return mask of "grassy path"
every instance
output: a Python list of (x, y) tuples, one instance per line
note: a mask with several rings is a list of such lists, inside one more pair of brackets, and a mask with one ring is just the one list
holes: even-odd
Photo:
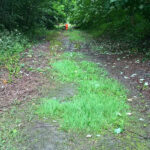
[[(137, 118), (129, 115), (132, 109), (127, 102), (127, 96), (128, 92), (123, 85), (122, 85), (116, 80), (111, 78), (108, 72), (104, 69), (100, 63), (93, 62), (91, 58), (82, 53), (82, 49), (85, 49), (86, 38), (78, 31), (75, 31), (66, 33), (51, 32), (47, 38), (50, 42), (50, 46), (42, 44), (39, 48), (41, 51), (43, 47), (50, 50), (42, 51), (42, 57), (47, 59), (41, 68), (36, 68), (32, 70), (41, 74), (46, 80), (39, 90), (40, 95), (31, 101), (18, 107), (19, 106), (14, 106), (11, 110), (1, 115), (2, 119), (1, 125), (2, 129), (0, 135), (1, 142), (0, 143), (0, 148), (3, 150), (79, 150), (128, 150), (132, 149), (139, 150), (149, 150), (149, 139), (147, 140), (135, 133), (136, 132), (143, 136), (144, 132), (141, 129), (140, 123), (135, 121)], [(132, 123), (138, 123), (133, 127)]]

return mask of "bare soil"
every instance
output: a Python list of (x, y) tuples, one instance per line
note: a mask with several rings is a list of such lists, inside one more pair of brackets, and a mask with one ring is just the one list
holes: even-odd
[[(43, 56), (49, 52), (49, 44), (47, 41), (46, 43), (37, 45), (33, 47), (33, 54), (29, 56), (28, 55), (29, 51), (28, 49), (22, 54), (20, 55), (24, 55), (21, 60), (21, 63), (25, 64), (25, 67), (21, 69), (19, 76), (19, 78), (13, 78), (13, 81), (10, 83), (7, 82), (8, 80), (8, 72), (5, 68), (0, 70), (1, 74), (0, 75), (0, 109), (6, 108), (12, 105), (12, 104), (21, 103), (36, 97), (41, 94), (40, 93), (38, 89), (40, 87), (44, 84), (46, 83), (46, 79), (43, 75), (42, 73), (35, 71), (29, 71), (30, 68), (36, 69), (39, 68), (43, 68), (47, 65), (48, 61), (48, 58), (45, 56)], [(4, 82), (5, 79), (6, 82)]]

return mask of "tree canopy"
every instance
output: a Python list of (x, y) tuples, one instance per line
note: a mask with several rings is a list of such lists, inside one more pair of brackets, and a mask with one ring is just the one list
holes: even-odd
[(8, 30), (19, 29), (23, 31), (31, 30), (36, 27), (44, 27), (50, 29), (54, 27), (54, 25), (61, 23), (65, 23), (68, 19), (71, 24), (75, 24), (78, 27), (85, 29), (95, 29), (100, 31), (98, 35), (100, 35), (106, 32), (113, 33), (114, 35), (118, 33), (124, 35), (128, 34), (128, 38), (133, 37), (140, 39), (150, 36), (150, 4), (149, 0), (76, 0), (33, 0), (1, 0), (0, 13), (0, 21), (1, 19), (0, 25)]
[(48, 28), (52, 28), (54, 25), (59, 23), (60, 22), (64, 22), (66, 18), (66, 16), (64, 12), (64, 8), (63, 1), (61, 0), (56, 0), (58, 1), (52, 0), (18, 0), (20, 1), (14, 0), (1, 0), (0, 12), (0, 16), (1, 24), (6, 28), (9, 30), (11, 30), (17, 28), (21, 29), (22, 30), (29, 30), (37, 26), (43, 26)]

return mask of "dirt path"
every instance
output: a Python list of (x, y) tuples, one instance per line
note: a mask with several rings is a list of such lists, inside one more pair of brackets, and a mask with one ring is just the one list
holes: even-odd
[[(82, 48), (78, 49), (75, 47), (75, 43), (69, 41), (67, 36), (66, 37), (61, 34), (58, 40), (64, 44), (60, 46), (64, 48), (64, 51), (70, 52), (81, 52), (88, 56), (88, 57), (84, 59), (98, 63), (100, 67), (106, 68), (109, 72), (110, 76), (118, 80), (126, 85), (131, 91), (128, 97), (133, 99), (128, 102), (132, 107), (132, 112), (131, 121), (130, 125), (126, 127), (125, 131), (121, 134), (115, 134), (109, 131), (105, 131), (100, 135), (95, 135), (91, 138), (87, 138), (86, 135), (61, 131), (59, 125), (55, 119), (50, 120), (46, 118), (41, 119), (34, 114), (32, 114), (32, 118), (30, 121), (24, 117), (25, 118), (22, 122), (24, 123), (23, 127), (23, 134), (25, 137), (25, 141), (22, 141), (22, 144), (17, 144), (17, 149), (22, 150), (22, 149), (29, 150), (150, 150), (150, 132), (149, 101), (147, 100), (139, 101), (141, 100), (140, 91), (134, 88), (137, 86), (135, 82), (137, 79), (143, 78), (143, 75), (140, 76), (140, 72), (144, 72), (144, 68), (138, 63), (137, 64), (141, 69), (138, 75), (138, 67), (136, 68), (136, 72), (132, 69), (135, 68), (133, 63), (134, 59), (129, 61), (127, 58), (121, 58), (121, 55), (119, 60), (117, 55), (107, 55), (101, 54), (94, 52), (86, 45), (81, 46)], [(53, 76), (48, 72), (51, 77), (47, 77), (48, 64), (50, 60), (51, 56), (49, 52), (49, 47), (51, 43), (46, 42), (39, 45), (33, 48), (32, 57), (25, 57), (22, 61), (27, 64), (28, 67), (23, 70), (23, 74), (21, 79), (16, 80), (15, 83), (6, 86), (2, 92), (9, 91), (13, 94), (8, 94), (9, 96), (5, 98), (10, 100), (10, 96), (13, 99), (18, 97), (23, 100), (27, 98), (34, 98), (46, 97), (58, 99), (63, 100), (70, 98), (76, 94), (76, 86), (73, 84), (59, 84), (53, 80)], [(30, 116), (30, 114), (26, 114), (27, 106), (21, 106), (24, 111), (21, 116)], [(130, 80), (123, 77), (127, 76), (130, 77), (133, 73), (137, 73), (136, 78)], [(34, 100), (28, 105), (38, 105), (38, 100)], [(14, 94), (14, 88), (18, 90), (20, 94)], [(57, 49), (58, 54), (64, 52), (61, 50)], [(149, 77), (143, 79), (149, 82)], [(147, 75), (149, 70), (145, 69)], [(145, 94), (145, 96), (147, 99), (149, 95)], [(146, 93), (150, 89), (145, 89)], [(12, 103), (4, 103), (7, 105)], [(3, 99), (2, 94), (0, 98)], [(28, 69), (33, 71), (27, 71)], [(126, 71), (127, 68), (130, 71)], [(120, 74), (121, 71), (124, 74)]]
[[(129, 97), (133, 98), (133, 102), (129, 102), (133, 107), (132, 111), (133, 115), (134, 121), (131, 120), (132, 126), (127, 127), (125, 132), (120, 135), (115, 135), (109, 131), (105, 131), (101, 136), (97, 138), (96, 136), (90, 139), (86, 138), (86, 135), (78, 135), (75, 133), (66, 133), (59, 130), (59, 125), (53, 120), (51, 124), (42, 122), (40, 123), (35, 123), (32, 128), (29, 129), (29, 132), (32, 133), (30, 139), (33, 139), (29, 142), (33, 143), (37, 143), (31, 146), (31, 149), (36, 150), (72, 150), (70, 149), (79, 150), (90, 150), (94, 149), (99, 150), (125, 150), (127, 149), (148, 150), (150, 146), (149, 131), (150, 128), (148, 116), (144, 113), (137, 112), (137, 108), (141, 105), (139, 101), (142, 97), (139, 97), (139, 92), (128, 82), (124, 79), (117, 75), (116, 70), (113, 69), (113, 66), (109, 66), (109, 64), (112, 64), (113, 59), (109, 57), (113, 57), (115, 56), (99, 55), (91, 52), (89, 48), (84, 48), (79, 50), (75, 48), (74, 44), (68, 40), (65, 36), (63, 39), (63, 45), (66, 51), (70, 52), (79, 51), (89, 56), (88, 59), (89, 61), (93, 61), (101, 65), (99, 66), (107, 69), (112, 77), (117, 79), (131, 89), (132, 91)], [(62, 100), (67, 99), (67, 97), (73, 96), (75, 93), (75, 85), (58, 85), (58, 87), (54, 89), (51, 96), (58, 98)], [(138, 120), (142, 117), (142, 121)], [(125, 61), (121, 61), (120, 66), (122, 63)], [(108, 67), (106, 67), (107, 63)]]

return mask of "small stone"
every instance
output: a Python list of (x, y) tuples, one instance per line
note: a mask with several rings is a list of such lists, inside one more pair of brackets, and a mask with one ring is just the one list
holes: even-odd
[(53, 123), (56, 123), (58, 121), (54, 120), (53, 119)]
[(130, 102), (132, 102), (132, 99), (130, 98), (127, 100)]
[(95, 135), (98, 137), (102, 136), (98, 134), (99, 135)]
[(89, 134), (85, 137), (90, 138), (93, 136)]
[(124, 72), (120, 72), (121, 76), (123, 73)]
[(125, 69), (128, 69), (129, 67), (130, 66), (126, 66)]

